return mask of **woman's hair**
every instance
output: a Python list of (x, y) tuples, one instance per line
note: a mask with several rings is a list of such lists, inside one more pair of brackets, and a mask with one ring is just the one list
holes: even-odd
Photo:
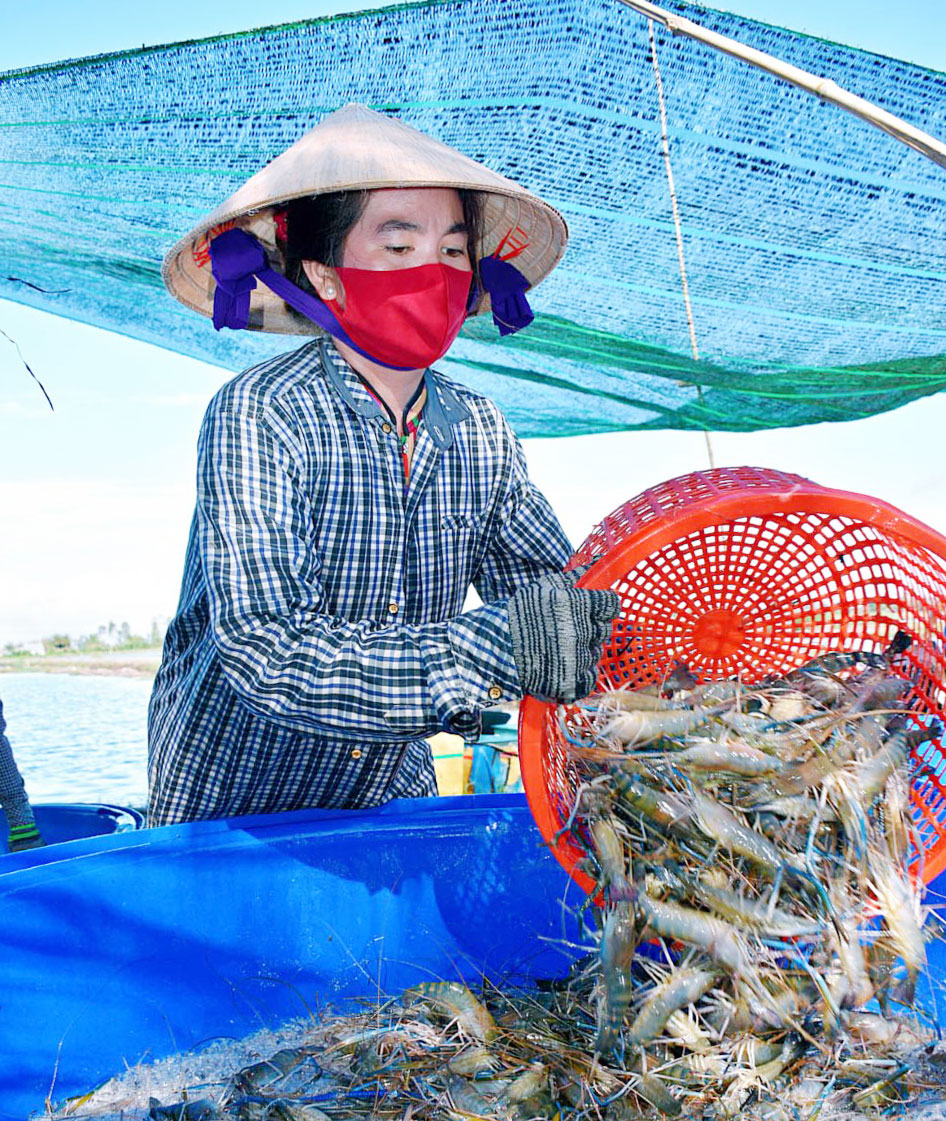
[[(312, 295), (316, 294), (303, 268), (303, 261), (316, 261), (335, 268), (340, 262), (345, 239), (360, 217), (366, 204), (368, 191), (364, 189), (329, 193), (291, 200), (285, 206), (285, 276), (304, 291)], [(458, 188), (465, 223), (468, 228), (469, 254), (475, 280), (480, 279), (476, 254), (482, 227), (482, 202), (478, 192)]]

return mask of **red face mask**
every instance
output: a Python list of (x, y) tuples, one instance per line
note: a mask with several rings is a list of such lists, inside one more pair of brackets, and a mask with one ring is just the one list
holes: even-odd
[(351, 342), (359, 352), (390, 367), (413, 370), (426, 368), (445, 354), (458, 334), (466, 317), (473, 274), (468, 270), (434, 263), (402, 269), (378, 270), (338, 267), (336, 271), (344, 286), (345, 306), (343, 311), (336, 300), (326, 301)]

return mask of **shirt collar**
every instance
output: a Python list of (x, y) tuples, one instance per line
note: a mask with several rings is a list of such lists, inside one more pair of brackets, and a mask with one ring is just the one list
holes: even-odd
[[(429, 367), (424, 374), (426, 401), (423, 414), (425, 426), (436, 446), (443, 451), (453, 444), (455, 426), (472, 415), (452, 389), (441, 381)], [(378, 407), (357, 376), (328, 338), (323, 338), (319, 343), (323, 369), (328, 379), (345, 402), (358, 414), (367, 419), (380, 419)]]
[[(406, 433), (409, 426), (416, 428), (426, 400), (426, 382), (422, 377), (409, 403), (403, 411), (400, 421)], [(368, 380), (355, 369), (356, 375), (364, 388), (376, 403), (379, 409), (397, 426), (399, 421), (390, 405), (378, 395)]]

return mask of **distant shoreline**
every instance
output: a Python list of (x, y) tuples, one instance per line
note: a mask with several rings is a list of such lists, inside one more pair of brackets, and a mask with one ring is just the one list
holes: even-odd
[(70, 653), (46, 655), (32, 655), (0, 656), (0, 674), (13, 673), (59, 673), (87, 675), (134, 677), (138, 678), (154, 676), (160, 664), (161, 648), (141, 649), (92, 653)]

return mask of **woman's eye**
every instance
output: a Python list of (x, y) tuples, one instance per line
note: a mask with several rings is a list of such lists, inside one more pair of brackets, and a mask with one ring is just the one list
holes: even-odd
[(404, 255), (410, 250), (411, 246), (401, 245), (389, 245), (385, 247), (387, 251), (399, 255)]
[(447, 256), (452, 258), (467, 257), (467, 249), (447, 246), (442, 248), (442, 253)]

